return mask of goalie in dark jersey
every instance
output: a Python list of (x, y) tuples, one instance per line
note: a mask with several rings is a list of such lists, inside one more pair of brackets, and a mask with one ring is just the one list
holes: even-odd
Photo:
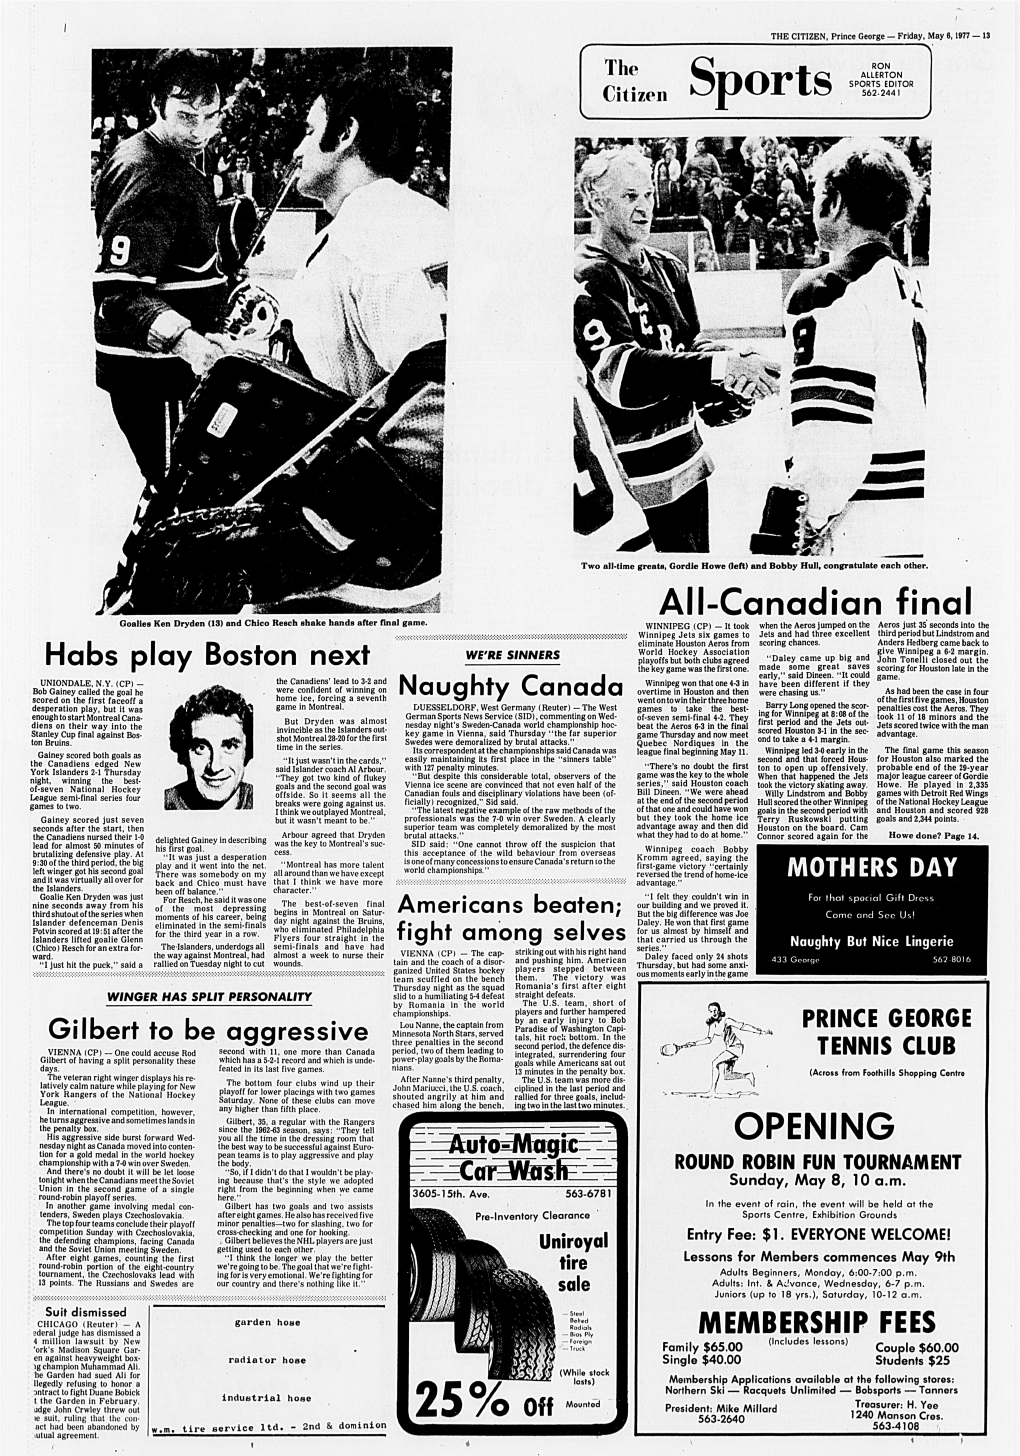
[[(216, 57), (207, 51), (175, 50), (159, 52), (149, 79), (153, 122), (118, 146), (100, 178), (95, 196), (99, 254), (94, 282), (97, 385), (109, 393), (113, 412), (146, 482), (132, 534), (167, 477), (171, 438), (194, 385), (224, 351), (209, 335), (220, 327), (229, 284), (220, 269), (217, 245), (217, 210), (212, 185), (196, 164), (220, 122), (221, 94)], [(125, 558), (106, 589), (104, 608), (114, 610), (130, 585), (132, 536), (125, 545)]]
[(586, 371), (588, 387), (606, 422), (631, 494), (644, 511), (650, 535), (626, 544), (631, 550), (651, 542), (658, 552), (708, 552), (708, 479), (714, 467), (699, 433), (696, 410), (707, 425), (727, 424), (746, 417), (754, 401), (776, 393), (779, 369), (754, 353), (741, 354), (703, 339), (686, 269), (672, 254), (648, 246), (653, 212), (653, 191), (649, 161), (634, 147), (593, 154), (582, 167), (579, 179), (581, 195), (592, 216), (592, 231), (575, 258), (575, 346)]

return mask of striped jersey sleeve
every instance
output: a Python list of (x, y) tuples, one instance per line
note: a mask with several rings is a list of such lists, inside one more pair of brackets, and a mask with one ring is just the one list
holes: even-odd
[(176, 222), (172, 197), (155, 176), (127, 188), (105, 216), (97, 217), (99, 254), (94, 280), (98, 319), (97, 337), (102, 344), (148, 350), (148, 330), (159, 313), (173, 306), (172, 297), (161, 298), (158, 289), (164, 270), (164, 262), (172, 246)]

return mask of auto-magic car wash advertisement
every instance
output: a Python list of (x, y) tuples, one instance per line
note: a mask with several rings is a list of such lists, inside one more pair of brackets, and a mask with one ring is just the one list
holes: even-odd
[(401, 1130), (399, 1417), (404, 1428), (420, 1435), (458, 1429), (484, 1434), (601, 1433), (619, 1429), (626, 1417), (626, 1129), (613, 1113), (424, 1114), (406, 1118)]
[(640, 1070), (637, 1181), (636, 1430), (638, 1434), (984, 1434), (986, 1349), (987, 987), (981, 983), (718, 983), (646, 984), (640, 987)]

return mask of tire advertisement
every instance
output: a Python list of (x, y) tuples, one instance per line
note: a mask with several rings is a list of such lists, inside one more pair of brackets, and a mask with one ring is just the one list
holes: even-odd
[(430, 1114), (406, 1118), (401, 1130), (400, 1301), (398, 1416), (405, 1431), (438, 1435), (460, 1427), (470, 1434), (604, 1433), (619, 1429), (626, 1417), (626, 1130), (613, 1113), (573, 1113)]
[(969, 983), (931, 983), (671, 984), (641, 986), (638, 1190), (636, 1434), (641, 1435), (982, 1435), (985, 1429), (987, 987)]

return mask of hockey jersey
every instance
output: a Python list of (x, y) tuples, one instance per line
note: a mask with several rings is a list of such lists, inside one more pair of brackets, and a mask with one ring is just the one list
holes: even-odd
[(151, 345), (148, 331), (159, 314), (169, 309), (185, 317), (198, 332), (214, 331), (221, 323), (228, 285), (218, 262), (216, 202), (209, 181), (188, 158), (144, 129), (118, 146), (97, 185), (96, 210), (99, 256), (94, 280), (97, 383), (107, 389), (145, 387), (161, 398), (185, 397), (195, 380), (186, 362)]
[(606, 421), (634, 498), (645, 508), (668, 504), (685, 494), (711, 473), (714, 467), (700, 435), (694, 409), (695, 401), (713, 395), (711, 355), (691, 352), (701, 326), (685, 268), (672, 254), (645, 247), (643, 265), (621, 263), (586, 239), (575, 257), (575, 348), (585, 367), (589, 390)]
[(922, 497), (924, 493), (927, 344), (926, 320), (919, 284), (883, 241), (853, 249), (841, 263), (807, 272), (796, 282), (787, 299), (785, 325), (787, 357), (784, 373), (785, 417), (788, 422), (788, 472), (790, 483), (808, 496), (808, 520), (819, 527), (853, 501)]

